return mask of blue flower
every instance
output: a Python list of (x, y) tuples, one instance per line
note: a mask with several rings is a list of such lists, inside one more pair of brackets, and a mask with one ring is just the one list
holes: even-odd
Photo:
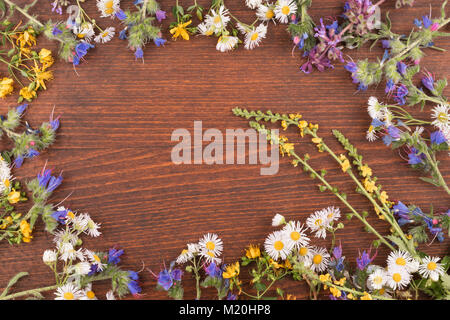
[(127, 29), (124, 29), (120, 31), (119, 35), (119, 39), (124, 40), (128, 39), (127, 38)]
[(434, 144), (439, 145), (443, 143), (446, 143), (447, 141), (444, 135), (441, 131), (435, 131), (430, 134), (431, 143)]
[(94, 45), (90, 44), (86, 42), (81, 42), (75, 46), (75, 53), (72, 59), (74, 60), (72, 62), (74, 66), (79, 65), (80, 61), (80, 59), (84, 57), (87, 53), (89, 49), (94, 48)]
[(138, 295), (142, 290), (137, 281), (138, 279), (138, 275), (137, 273), (133, 271), (129, 271), (129, 281), (127, 284), (127, 286), (131, 294), (134, 296)]
[(383, 40), (381, 41), (382, 43), (382, 47), (386, 49), (389, 48), (390, 48), (390, 40)]
[(120, 10), (116, 12), (115, 15), (119, 20), (125, 20), (127, 17), (124, 11), (120, 9), (118, 9)]
[(16, 168), (20, 168), (22, 166), (24, 159), (25, 158), (21, 155), (20, 155), (16, 157), (14, 161), (14, 163), (16, 167)]
[(372, 257), (370, 257), (370, 250), (368, 254), (365, 250), (364, 250), (362, 254), (359, 251), (359, 256), (356, 260), (357, 262), (357, 266), (360, 270), (364, 270), (373, 260), (376, 256), (376, 252), (375, 255)]
[(48, 169), (47, 170), (43, 170), (43, 172), (37, 176), (38, 181), (40, 186), (46, 190), (48, 192), (52, 192), (61, 184), (63, 179), (61, 175), (57, 177), (51, 175), (51, 171), (52, 170)]
[(412, 165), (415, 165), (423, 163), (423, 162), (426, 158), (424, 154), (422, 153), (419, 154), (418, 150), (416, 148), (412, 147), (410, 153), (408, 153), (408, 159), (409, 157), (408, 163)]
[(229, 292), (226, 298), (228, 300), (237, 300), (237, 295), (231, 294), (233, 293)]
[(389, 59), (389, 51), (387, 50), (385, 50), (382, 58), (382, 62), (383, 62)]
[(162, 10), (157, 10), (155, 14), (156, 18), (158, 21), (159, 22), (160, 22), (165, 19), (166, 19), (166, 12)]
[(95, 275), (98, 271), (99, 273), (98, 264), (91, 264), (89, 274), (88, 272), (88, 276), (90, 276)]
[(38, 156), (40, 153), (36, 150), (32, 148), (30, 148), (27, 153), (26, 156), (26, 158), (32, 158)]
[(422, 27), (422, 23), (419, 19), (415, 18), (414, 20), (414, 24), (418, 27), (420, 27), (418, 28)]
[(397, 204), (393, 206), (394, 214), (403, 215), (408, 215), (410, 211), (408, 207), (400, 201), (399, 200)]
[(135, 52), (135, 55), (136, 59), (141, 58), (143, 58), (143, 51), (141, 47), (138, 47)]
[(395, 85), (392, 79), (389, 79), (386, 83), (385, 93), (387, 94), (391, 92), (395, 89)]
[(25, 103), (25, 104), (20, 105), (16, 108), (16, 112), (20, 115), (22, 115), (24, 113), (28, 106), (29, 105)]
[(55, 25), (52, 30), (52, 34), (53, 36), (57, 36), (63, 33), (59, 28), (58, 25)]
[(381, 121), (381, 120), (374, 118), (371, 123), (371, 127), (372, 126), (375, 128), (384, 126), (384, 122)]
[(158, 279), (158, 283), (163, 289), (167, 291), (168, 290), (173, 286), (173, 282), (176, 281), (180, 281), (182, 276), (182, 271), (179, 269), (170, 270), (164, 269), (159, 274)]
[(432, 24), (432, 22), (427, 15), (422, 17), (423, 25), (424, 27), (428, 29)]
[(69, 210), (60, 210), (53, 212), (51, 215), (55, 220), (62, 224), (66, 224), (66, 219), (68, 211)]
[(406, 72), (407, 67), (406, 64), (400, 61), (397, 64), (397, 69), (399, 73), (403, 76)]
[(404, 105), (406, 102), (405, 98), (408, 94), (409, 92), (406, 86), (402, 84), (397, 87), (396, 95), (395, 93), (394, 100), (400, 105)]
[(159, 47), (160, 47), (160, 46), (165, 44), (167, 40), (166, 40), (162, 38), (156, 38), (153, 40), (156, 46)]
[(205, 271), (208, 276), (216, 278), (222, 278), (222, 272), (221, 268), (217, 266), (213, 261), (209, 266), (205, 268)]
[(428, 90), (433, 91), (434, 91), (434, 79), (431, 73), (427, 73), (427, 74), (421, 81), (422, 83)]
[(124, 250), (118, 250), (114, 248), (110, 248), (108, 254), (108, 262), (109, 264), (113, 264), (117, 265), (121, 260), (120, 257), (124, 252)]

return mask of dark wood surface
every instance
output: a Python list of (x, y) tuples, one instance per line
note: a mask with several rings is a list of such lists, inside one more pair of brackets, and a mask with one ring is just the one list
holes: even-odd
[[(33, 126), (47, 119), (54, 105), (56, 114), (62, 114), (62, 124), (57, 141), (51, 149), (13, 172), (21, 180), (31, 179), (46, 162), (57, 171), (63, 171), (64, 182), (51, 199), (56, 204), (72, 192), (64, 205), (81, 212), (89, 212), (95, 220), (101, 223), (103, 235), (96, 239), (85, 239), (87, 248), (104, 250), (116, 244), (125, 250), (122, 266), (138, 271), (144, 265), (157, 273), (164, 262), (168, 263), (177, 256), (186, 243), (196, 241), (206, 232), (215, 232), (223, 239), (225, 263), (235, 262), (249, 243), (262, 244), (266, 235), (272, 231), (271, 219), (276, 212), (304, 222), (312, 212), (330, 205), (338, 206), (347, 212), (332, 194), (318, 192), (314, 181), (282, 159), (279, 174), (272, 176), (259, 176), (260, 165), (174, 165), (171, 161), (171, 132), (177, 128), (186, 128), (193, 133), (193, 120), (203, 120), (203, 128), (247, 128), (247, 122), (232, 115), (231, 110), (235, 106), (281, 112), (300, 112), (305, 118), (320, 124), (320, 130), (326, 141), (338, 151), (342, 152), (329, 131), (334, 128), (341, 130), (359, 149), (378, 177), (392, 199), (415, 204), (426, 210), (432, 204), (438, 210), (449, 206), (449, 198), (444, 192), (420, 181), (418, 173), (409, 169), (396, 152), (391, 151), (380, 142), (370, 143), (364, 139), (369, 120), (366, 110), (367, 98), (371, 95), (383, 96), (384, 85), (358, 94), (348, 74), (339, 63), (334, 70), (306, 75), (299, 70), (301, 62), (299, 51), (292, 57), (290, 38), (284, 25), (270, 25), (268, 35), (259, 48), (249, 52), (241, 47), (234, 52), (222, 53), (215, 50), (216, 39), (196, 36), (189, 41), (168, 41), (163, 49), (149, 44), (145, 50), (145, 64), (136, 60), (124, 41), (115, 38), (105, 45), (99, 45), (87, 55), (87, 61), (77, 68), (77, 75), (70, 64), (58, 60), (53, 67), (55, 78), (31, 105), (26, 117)], [(31, 243), (18, 246), (0, 245), (0, 287), (5, 285), (10, 276), (19, 271), (29, 271), (31, 276), (17, 285), (17, 290), (52, 284), (52, 275), (41, 260), (43, 251), (52, 246), (52, 237), (42, 231), (43, 226), (38, 223)], [(368, 202), (354, 192), (353, 184), (326, 154), (318, 154), (305, 139), (299, 147), (311, 153), (314, 166), (328, 169), (330, 180), (349, 194), (349, 199), (358, 210), (370, 209)], [(348, 261), (354, 266), (358, 250), (368, 249), (373, 238), (364, 231), (358, 221), (352, 219), (338, 235)], [(417, 1), (414, 7), (395, 10), (393, 0), (381, 6), (384, 11), (390, 9), (395, 31), (406, 33), (412, 28), (413, 19), (430, 12), (428, 1)], [(448, 53), (428, 51), (422, 65), (439, 77), (446, 77), (450, 70)], [(320, 17), (335, 16), (342, 12), (343, 1), (322, 0), (314, 2), (310, 12), (317, 22)], [(154, 290), (155, 281), (146, 270), (141, 275), (144, 299), (163, 299), (165, 294)], [(233, 14), (246, 22), (253, 22), (254, 13), (243, 5), (244, 1), (226, 1)], [(301, 298), (307, 298), (306, 285), (284, 280), (283, 289)], [(58, 19), (51, 11), (50, 1), (40, 1), (34, 11), (43, 19)], [(422, 248), (430, 254), (448, 254), (450, 241)], [(345, 51), (353, 57), (376, 57), (381, 51), (363, 49), (359, 51)], [(194, 298), (194, 282), (185, 274), (185, 298)], [(450, 182), (449, 158), (442, 153), (441, 172)], [(0, 101), (1, 113), (16, 105), (15, 96)], [(387, 233), (388, 227), (371, 212), (370, 221)], [(98, 16), (93, 0), (84, 6), (91, 15)], [(118, 20), (98, 19), (100, 26), (118, 25)], [(376, 261), (383, 265), (387, 252), (383, 247), (379, 252)], [(435, 44), (450, 50), (450, 39), (441, 39)], [(107, 284), (97, 284), (95, 288), (99, 296), (106, 292)], [(164, 1), (161, 8), (169, 12), (174, 1)], [(433, 13), (437, 14), (442, 1), (432, 1)], [(55, 50), (55, 45), (40, 38), (39, 47), (45, 44)], [(167, 29), (171, 15), (164, 24), (164, 36), (170, 38)], [(214, 291), (205, 290), (204, 298), (214, 298)], [(133, 1), (122, 1), (122, 8), (128, 8)], [(315, 241), (319, 245), (328, 245), (327, 241)], [(182, 5), (190, 5), (189, 1), (182, 1)], [(248, 271), (242, 269), (243, 279)], [(198, 1), (206, 6), (209, 1)]]

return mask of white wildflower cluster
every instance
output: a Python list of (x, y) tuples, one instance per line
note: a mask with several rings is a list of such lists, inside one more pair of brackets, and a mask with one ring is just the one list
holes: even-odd
[(370, 290), (378, 290), (388, 295), (389, 290), (401, 290), (407, 288), (411, 282), (415, 273), (419, 273), (424, 279), (429, 279), (432, 281), (438, 281), (440, 276), (444, 274), (444, 268), (439, 262), (440, 258), (427, 256), (421, 259), (421, 261), (414, 258), (408, 253), (404, 251), (398, 250), (390, 253), (387, 259), (387, 267), (385, 268), (373, 265), (369, 266), (368, 271), (370, 274), (367, 280), (367, 285)]
[(208, 233), (201, 238), (198, 243), (191, 243), (187, 244), (187, 249), (183, 249), (179, 256), (177, 257), (176, 262), (178, 264), (183, 264), (191, 260), (195, 257), (199, 256), (204, 259), (208, 263), (215, 263), (216, 265), (221, 263), (221, 256), (223, 249), (223, 243), (217, 234)]
[(315, 233), (315, 237), (326, 238), (326, 232), (337, 230), (333, 228), (334, 222), (341, 217), (339, 208), (329, 207), (312, 214), (306, 221), (306, 226), (298, 221), (292, 221), (286, 222), (285, 218), (279, 214), (275, 215), (272, 221), (273, 226), (285, 226), (280, 230), (274, 231), (265, 239), (264, 246), (266, 253), (274, 260), (286, 260), (291, 254), (295, 254), (300, 262), (315, 272), (322, 272), (326, 270), (330, 261), (330, 256), (325, 248), (310, 245), (310, 239), (307, 235), (306, 230)]
[(11, 188), (10, 182), (12, 181), (11, 169), (8, 163), (0, 156), (0, 193), (2, 194), (6, 194), (10, 192)]

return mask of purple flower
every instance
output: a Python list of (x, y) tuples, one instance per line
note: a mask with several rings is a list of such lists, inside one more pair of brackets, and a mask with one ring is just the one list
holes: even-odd
[(135, 55), (136, 59), (143, 58), (143, 51), (141, 47), (138, 47), (135, 52)]
[(127, 17), (124, 11), (120, 9), (115, 13), (115, 15), (120, 21), (121, 19), (121, 21), (126, 19)]
[(41, 173), (37, 175), (37, 178), (40, 186), (48, 192), (52, 192), (61, 184), (63, 179), (61, 175), (57, 177), (51, 175), (51, 169), (44, 170), (44, 168)]
[(80, 43), (76, 45), (74, 54), (72, 60), (74, 66), (79, 65), (80, 61), (87, 53), (89, 49), (94, 48), (94, 45), (90, 44), (86, 42), (80, 42)]
[(60, 210), (53, 212), (51, 215), (55, 220), (62, 224), (66, 224), (66, 220), (65, 220), (67, 216), (68, 210)]
[(376, 257), (377, 253), (375, 253), (371, 258), (370, 255), (370, 249), (368, 253), (364, 250), (362, 254), (359, 251), (359, 256), (356, 260), (357, 262), (357, 266), (360, 270), (364, 270), (374, 259)]
[(222, 272), (221, 268), (217, 266), (213, 261), (209, 266), (204, 268), (206, 273), (208, 276), (216, 278), (222, 278)]
[(120, 257), (124, 252), (124, 250), (118, 250), (114, 248), (110, 248), (108, 254), (108, 262), (109, 264), (113, 264), (117, 265), (121, 260)]
[(26, 158), (32, 158), (38, 156), (40, 153), (36, 150), (32, 148), (29, 148), (29, 149), (26, 155)]
[(127, 38), (127, 29), (124, 29), (120, 31), (119, 35), (119, 39), (124, 40), (128, 39)]
[(301, 66), (300, 68), (304, 73), (309, 74), (312, 70), (314, 65), (319, 71), (323, 71), (327, 68), (333, 68), (332, 64), (331, 64), (329, 59), (326, 57), (320, 52), (318, 50), (317, 46), (316, 46), (310, 50), (307, 55), (308, 57), (308, 61)]
[(411, 147), (410, 152), (408, 155), (409, 160), (408, 161), (409, 164), (412, 165), (422, 164), (426, 158), (426, 157), (423, 153), (419, 153), (417, 149), (413, 147)]
[(430, 134), (431, 143), (434, 144), (439, 145), (443, 143), (446, 143), (447, 141), (444, 135), (441, 131), (435, 131)]
[(428, 15), (422, 17), (423, 25), (427, 30), (432, 24), (432, 20), (429, 19)]
[(180, 281), (182, 276), (182, 271), (179, 269), (170, 270), (164, 269), (159, 274), (157, 279), (159, 284), (163, 289), (167, 291), (168, 290), (173, 286), (173, 282), (176, 281)]
[(396, 127), (392, 125), (391, 125), (387, 128), (389, 136), (394, 139), (398, 139), (402, 136), (400, 136), (401, 131)]
[(22, 155), (20, 155), (16, 157), (14, 161), (14, 163), (16, 167), (16, 168), (20, 168), (22, 166), (24, 159)]
[(167, 40), (160, 38), (156, 38), (153, 40), (156, 46), (159, 47), (160, 47), (160, 46), (165, 44)]
[(229, 300), (237, 300), (237, 295), (235, 295), (230, 292), (229, 292), (226, 299)]
[(394, 95), (394, 99), (399, 105), (403, 105), (406, 103), (406, 99), (405, 98), (408, 94), (409, 92), (406, 86), (402, 84), (397, 87), (396, 94)]
[(421, 82), (428, 90), (433, 91), (434, 91), (434, 79), (431, 73), (428, 72), (424, 78), (422, 78)]
[(130, 292), (133, 296), (138, 296), (139, 294), (142, 290), (139, 285), (138, 282), (138, 276), (137, 272), (131, 271), (129, 271), (129, 281), (127, 284), (127, 286)]
[(397, 201), (399, 202), (395, 205), (393, 207), (394, 214), (401, 215), (408, 215), (410, 211), (408, 207), (400, 201)]
[(95, 275), (98, 271), (99, 273), (98, 264), (91, 264), (89, 274), (88, 272), (88, 276), (90, 276)]
[(382, 46), (382, 48), (386, 49), (390, 48), (390, 40), (381, 40)]
[(25, 104), (20, 105), (16, 108), (16, 112), (20, 115), (22, 115), (24, 113), (28, 106), (29, 105), (25, 103)]
[(403, 76), (406, 72), (407, 67), (406, 64), (400, 61), (397, 64), (397, 69), (399, 73)]
[(389, 79), (386, 83), (385, 93), (387, 94), (391, 92), (395, 89), (395, 85), (392, 79)]
[(374, 20), (375, 9), (371, 1), (367, 0), (351, 0), (345, 3), (344, 10), (345, 12), (344, 16), (353, 26), (352, 31), (361, 36), (365, 34), (369, 31), (375, 28), (375, 18)]
[(62, 30), (59, 29), (59, 25), (55, 25), (52, 30), (52, 34), (53, 36), (57, 36), (63, 33)]
[(162, 10), (157, 10), (155, 16), (156, 14), (156, 20), (157, 18), (158, 22), (160, 22), (165, 19), (166, 19), (166, 12)]

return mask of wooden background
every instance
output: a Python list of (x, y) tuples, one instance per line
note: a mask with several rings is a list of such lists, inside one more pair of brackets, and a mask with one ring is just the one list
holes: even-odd
[[(314, 211), (331, 205), (343, 207), (332, 194), (318, 192), (314, 181), (282, 159), (279, 174), (272, 176), (259, 176), (260, 165), (174, 165), (171, 161), (171, 132), (177, 128), (186, 128), (192, 133), (194, 120), (203, 120), (203, 128), (247, 128), (247, 122), (232, 115), (231, 109), (237, 106), (280, 112), (301, 112), (305, 118), (320, 124), (322, 134), (334, 150), (341, 151), (330, 132), (333, 128), (341, 130), (359, 149), (378, 177), (392, 199), (415, 204), (427, 210), (432, 203), (436, 210), (448, 208), (450, 198), (442, 191), (420, 181), (418, 173), (410, 170), (402, 159), (380, 142), (370, 143), (364, 139), (369, 120), (366, 110), (367, 98), (371, 95), (383, 96), (384, 85), (361, 93), (356, 92), (349, 75), (339, 63), (334, 70), (306, 75), (299, 70), (301, 59), (298, 51), (292, 56), (290, 39), (285, 25), (270, 25), (267, 37), (259, 48), (249, 52), (241, 47), (234, 52), (222, 53), (215, 50), (216, 38), (193, 36), (190, 41), (168, 41), (164, 48), (156, 48), (152, 43), (145, 48), (145, 63), (135, 60), (133, 53), (126, 48), (126, 43), (116, 37), (109, 43), (98, 46), (87, 55), (87, 61), (79, 66), (76, 74), (71, 64), (58, 60), (53, 67), (55, 78), (31, 105), (25, 118), (34, 126), (47, 119), (53, 107), (63, 117), (56, 144), (37, 159), (28, 161), (13, 174), (22, 180), (32, 179), (46, 161), (56, 172), (63, 171), (64, 182), (51, 199), (55, 204), (73, 192), (64, 205), (80, 212), (89, 212), (96, 221), (101, 222), (103, 235), (96, 239), (84, 239), (87, 248), (104, 250), (116, 244), (125, 250), (122, 266), (138, 271), (144, 265), (157, 273), (164, 262), (174, 260), (186, 243), (196, 241), (207, 232), (217, 233), (224, 241), (224, 262), (233, 262), (243, 254), (243, 248), (250, 243), (262, 244), (266, 235), (272, 231), (271, 220), (275, 213), (303, 221)], [(43, 251), (52, 246), (51, 236), (43, 232), (43, 224), (37, 224), (32, 242), (19, 247), (0, 244), (0, 286), (6, 285), (7, 279), (18, 271), (29, 271), (32, 275), (17, 285), (17, 290), (52, 284), (52, 273), (41, 261)], [(368, 202), (354, 192), (353, 184), (327, 155), (317, 153), (305, 139), (299, 147), (311, 154), (314, 166), (328, 169), (330, 180), (349, 194), (349, 198), (357, 210), (371, 209)], [(348, 261), (354, 266), (358, 250), (368, 249), (373, 238), (365, 232), (357, 220), (351, 220), (337, 235)], [(430, 1), (417, 1), (413, 8), (394, 9), (394, 1), (388, 1), (382, 7), (383, 12), (390, 10), (396, 32), (409, 32), (414, 19), (430, 12)], [(422, 65), (439, 77), (445, 77), (450, 72), (449, 54), (428, 51)], [(338, 16), (342, 11), (343, 1), (322, 0), (314, 2), (310, 12), (316, 21), (321, 17)], [(140, 273), (144, 299), (164, 299), (165, 293), (154, 291), (156, 281), (146, 270)], [(248, 23), (254, 20), (254, 12), (244, 6), (244, 1), (230, 1), (226, 2), (233, 14)], [(51, 12), (50, 1), (40, 1), (34, 11), (43, 20), (61, 18)], [(284, 280), (283, 289), (304, 299), (307, 294), (305, 285)], [(449, 252), (449, 240), (422, 247), (429, 254), (444, 254)], [(355, 59), (368, 56), (374, 59), (381, 51), (345, 51)], [(194, 282), (185, 274), (185, 298), (194, 298)], [(450, 182), (449, 158), (443, 152), (441, 167), (444, 176)], [(15, 105), (15, 95), (0, 102), (2, 114)], [(371, 212), (370, 221), (387, 233), (388, 227)], [(98, 18), (94, 0), (85, 3), (88, 14)], [(104, 299), (107, 283), (94, 286), (98, 296)], [(117, 20), (97, 19), (101, 26), (119, 26)], [(387, 251), (382, 248), (375, 262), (384, 264)], [(450, 39), (439, 39), (436, 44), (450, 50)], [(38, 47), (47, 46), (55, 50), (55, 44), (40, 38)], [(175, 1), (162, 1), (162, 9), (169, 12)], [(167, 28), (172, 18), (170, 14), (163, 25), (165, 38), (169, 38)], [(434, 15), (438, 13), (441, 1), (432, 1)], [(214, 290), (204, 290), (204, 298), (215, 298)], [(122, 1), (121, 8), (130, 8), (132, 1)], [(328, 245), (327, 241), (315, 241), (316, 245)], [(180, 1), (186, 7), (191, 1)], [(198, 1), (206, 7), (209, 1)], [(241, 277), (248, 278), (244, 268)]]

